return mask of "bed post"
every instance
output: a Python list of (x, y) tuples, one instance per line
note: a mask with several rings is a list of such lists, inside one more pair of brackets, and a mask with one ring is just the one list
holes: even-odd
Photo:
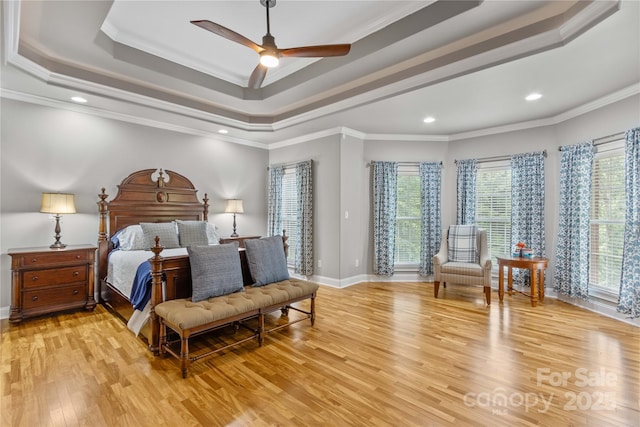
[(208, 203), (209, 199), (207, 193), (205, 193), (203, 200), (203, 221), (207, 222), (208, 220), (208, 213), (209, 205)]
[(159, 336), (160, 330), (158, 317), (155, 312), (155, 306), (162, 302), (162, 263), (163, 259), (160, 255), (164, 247), (159, 244), (159, 237), (155, 236), (155, 245), (150, 250), (155, 254), (149, 261), (151, 265), (151, 275), (152, 279), (150, 305), (150, 324), (149, 350), (153, 352), (155, 356), (159, 354)]
[(104, 186), (99, 195), (100, 200), (97, 202), (99, 210), (99, 223), (98, 244), (97, 267), (96, 271), (97, 277), (95, 281), (96, 285), (97, 299), (98, 302), (103, 302), (102, 297), (102, 279), (106, 277), (107, 273), (107, 257), (109, 250), (109, 244), (107, 232), (107, 226), (108, 204), (106, 200), (108, 196), (105, 191)]

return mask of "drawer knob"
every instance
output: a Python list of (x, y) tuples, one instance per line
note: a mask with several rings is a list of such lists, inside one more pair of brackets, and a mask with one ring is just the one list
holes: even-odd
[(73, 295), (77, 295), (79, 292), (79, 290), (78, 289), (74, 289), (73, 291)]
[(76, 255), (76, 259), (80, 259), (82, 257), (80, 255)]
[(32, 258), (32, 262), (34, 263), (37, 262), (37, 258)]
[(33, 276), (32, 279), (32, 281), (36, 281), (40, 278), (37, 276)]
[(74, 271), (73, 275), (76, 276), (80, 275), (79, 274), (79, 272), (78, 271)]
[(32, 301), (37, 301), (38, 300), (38, 296), (33, 296), (32, 299)]

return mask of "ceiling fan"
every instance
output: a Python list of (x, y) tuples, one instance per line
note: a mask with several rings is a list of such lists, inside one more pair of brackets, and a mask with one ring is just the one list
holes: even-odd
[(281, 49), (276, 46), (275, 39), (270, 33), (269, 8), (276, 6), (276, 0), (259, 0), (266, 10), (267, 32), (263, 37), (261, 46), (251, 40), (223, 26), (208, 20), (198, 20), (190, 21), (191, 23), (225, 38), (248, 47), (260, 54), (260, 62), (254, 70), (249, 78), (248, 87), (255, 89), (260, 88), (267, 73), (267, 69), (278, 65), (279, 61), (279, 57), (319, 57), (342, 56), (346, 55), (350, 50), (351, 44), (340, 44), (309, 46)]

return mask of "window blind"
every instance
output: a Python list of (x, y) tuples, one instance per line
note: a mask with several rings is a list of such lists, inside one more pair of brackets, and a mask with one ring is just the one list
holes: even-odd
[(395, 242), (394, 265), (403, 266), (417, 266), (420, 261), (421, 217), (420, 188), (420, 178), (417, 169), (413, 167), (413, 170), (399, 170), (397, 180), (397, 201)]
[(617, 294), (619, 290), (623, 245), (625, 206), (624, 173), (624, 158), (622, 148), (597, 154), (594, 160), (590, 217), (590, 266), (589, 277), (590, 285)]
[(487, 231), (487, 238), (488, 248), (492, 258), (493, 266), (497, 268), (496, 255), (509, 255), (511, 251), (511, 170), (509, 166), (478, 168), (476, 184), (476, 224)]
[(297, 201), (297, 183), (295, 171), (293, 168), (285, 170), (282, 181), (282, 225), (285, 230), (288, 237), (288, 242), (289, 247), (287, 261), (288, 265), (293, 266), (295, 262), (295, 252), (298, 239), (297, 212), (298, 208)]

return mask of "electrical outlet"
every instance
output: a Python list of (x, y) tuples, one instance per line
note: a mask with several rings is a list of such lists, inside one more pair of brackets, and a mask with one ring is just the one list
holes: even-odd
[(356, 259), (355, 262), (355, 267), (359, 267), (359, 259)]
[(322, 262), (321, 260), (317, 260), (317, 267), (320, 268), (322, 267)]

